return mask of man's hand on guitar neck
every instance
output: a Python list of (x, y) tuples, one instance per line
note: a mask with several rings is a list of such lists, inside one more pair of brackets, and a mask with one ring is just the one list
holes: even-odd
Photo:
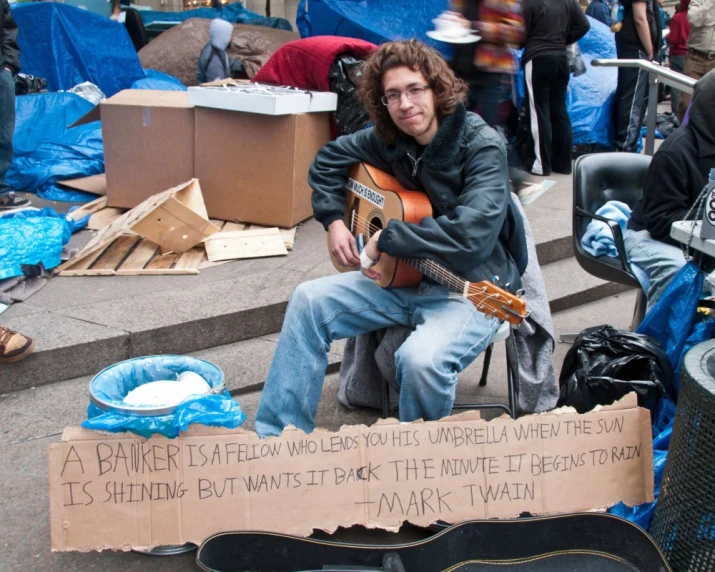
[(355, 239), (345, 224), (343, 220), (339, 219), (331, 223), (328, 228), (329, 236), (329, 248), (331, 253), (335, 259), (340, 265), (348, 267), (360, 266), (359, 254)]

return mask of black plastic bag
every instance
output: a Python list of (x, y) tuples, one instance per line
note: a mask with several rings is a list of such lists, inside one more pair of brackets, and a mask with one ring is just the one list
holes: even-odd
[(41, 77), (20, 73), (14, 76), (15, 84), (15, 95), (25, 95), (37, 93), (45, 90), (47, 85), (47, 80)]
[(559, 380), (560, 386), (559, 406), (573, 406), (580, 414), (589, 411), (599, 404), (607, 406), (632, 391), (637, 391), (639, 405), (653, 409), (657, 400), (666, 393), (673, 396), (674, 386), (674, 375), (669, 359), (658, 342), (652, 337), (627, 331), (622, 331), (606, 325), (583, 329), (566, 355)]
[(359, 60), (346, 53), (338, 56), (331, 67), (329, 74), (330, 91), (337, 93), (338, 97), (337, 109), (334, 115), (336, 125), (340, 135), (354, 133), (364, 128), (369, 121), (369, 116), (366, 110), (358, 98), (356, 88), (359, 78), (362, 73), (363, 60)]

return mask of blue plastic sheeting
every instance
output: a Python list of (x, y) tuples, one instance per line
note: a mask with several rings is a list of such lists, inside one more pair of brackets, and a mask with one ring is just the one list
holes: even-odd
[(283, 18), (273, 17), (265, 17), (250, 11), (243, 7), (239, 3), (235, 2), (225, 6), (220, 10), (212, 8), (200, 8), (189, 10), (182, 12), (138, 11), (145, 25), (155, 21), (184, 21), (191, 18), (203, 18), (210, 19), (221, 18), (233, 23), (256, 25), (285, 30), (292, 31), (292, 27), (289, 21)]
[(308, 6), (306, 11), (306, 0), (300, 0), (297, 15), (297, 26), (302, 38), (323, 35), (330, 35), (362, 39), (378, 45), (387, 41), (416, 38), (438, 49), (447, 57), (451, 54), (451, 48), (443, 42), (437, 42), (427, 37), (426, 32), (434, 28), (432, 20), (448, 7), (448, 0), (427, 0), (417, 3), (411, 0), (392, 0), (388, 2), (381, 0), (307, 0)]
[[(614, 35), (607, 26), (588, 16), (591, 27), (587, 34), (577, 43), (587, 68), (587, 72), (577, 77), (571, 77), (567, 94), (567, 108), (572, 125), (573, 145), (598, 145), (609, 148), (613, 147), (614, 132), (612, 115), (617, 81), (617, 69), (612, 67), (593, 67), (590, 62), (594, 59), (605, 58), (616, 59), (616, 53)], [(517, 107), (520, 107), (525, 95), (523, 67), (520, 67), (516, 82)], [(523, 50), (517, 56), (520, 63)]]
[(107, 97), (131, 86), (135, 80), (145, 77), (133, 45), (123, 25), (87, 11), (56, 2), (32, 2), (13, 6), (12, 13), (19, 28), (20, 60), (24, 73), (40, 76), (48, 79), (48, 91), (67, 90), (83, 82), (88, 81), (98, 86)]
[(111, 407), (123, 407), (122, 401), (130, 391), (148, 382), (162, 380), (175, 380), (180, 373), (191, 371), (201, 375), (217, 394), (186, 399), (169, 414), (153, 416), (139, 415), (132, 412), (106, 411), (93, 403), (88, 406), (88, 418), (81, 426), (86, 428), (114, 432), (130, 431), (146, 438), (158, 433), (170, 438), (176, 437), (192, 423), (233, 428), (240, 426), (245, 420), (245, 414), (241, 411), (239, 403), (231, 398), (223, 383), (224, 376), (220, 368), (209, 362), (187, 356), (159, 355), (131, 359), (112, 365), (95, 376), (90, 384), (90, 394)]
[(131, 89), (155, 90), (168, 91), (186, 91), (187, 87), (177, 78), (169, 74), (160, 71), (149, 69), (145, 69), (146, 77), (138, 80), (132, 84)]
[(95, 122), (69, 129), (70, 125), (94, 107), (92, 103), (73, 93), (41, 93), (16, 97), (16, 126), (13, 141), (15, 156), (6, 176), (7, 182), (16, 189), (37, 193), (43, 198), (51, 200), (84, 202), (95, 199), (95, 195), (58, 188), (55, 181), (84, 177), (104, 172), (103, 144), (100, 122)]
[(0, 279), (23, 275), (22, 265), (34, 265), (43, 264), (45, 269), (50, 269), (59, 265), (62, 248), (70, 239), (71, 233), (86, 225), (87, 218), (80, 224), (75, 223), (70, 217), (56, 213), (53, 209), (47, 207), (40, 210), (26, 210), (8, 213), (0, 217)]

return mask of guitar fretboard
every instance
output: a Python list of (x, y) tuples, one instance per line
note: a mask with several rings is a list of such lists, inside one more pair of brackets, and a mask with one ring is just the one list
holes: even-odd
[(426, 276), (439, 283), (448, 287), (450, 291), (454, 292), (461, 295), (465, 293), (465, 290), (468, 283), (443, 266), (433, 261), (424, 259), (410, 258), (406, 258), (402, 260)]

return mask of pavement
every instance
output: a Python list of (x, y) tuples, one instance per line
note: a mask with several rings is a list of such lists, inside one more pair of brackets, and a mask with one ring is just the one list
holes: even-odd
[[(284, 257), (238, 261), (204, 270), (197, 276), (93, 277), (54, 278), (27, 302), (11, 306), (0, 318), (0, 322), (36, 338), (39, 349), (26, 360), (0, 367), (0, 477), (5, 485), (0, 491), (0, 538), (5, 550), (0, 551), (0, 572), (19, 570), (65, 571), (196, 570), (195, 553), (157, 558), (133, 552), (54, 553), (50, 552), (46, 446), (59, 440), (64, 427), (80, 424), (86, 417), (89, 380), (101, 368), (132, 356), (159, 353), (182, 353), (209, 360), (223, 369), (229, 389), (247, 415), (246, 428), (251, 429), (289, 294), (299, 283), (334, 272), (327, 258), (324, 230), (310, 219), (297, 230), (295, 250)], [(636, 293), (589, 277), (576, 263), (571, 250), (571, 177), (551, 177), (557, 184), (525, 209), (534, 233), (552, 310), (556, 335), (581, 331), (585, 327), (606, 323), (625, 329), (629, 326)], [(457, 399), (506, 402), (505, 359), (502, 343), (495, 348), (487, 387), (478, 387), (481, 359), (461, 373)], [(326, 376), (316, 424), (335, 431), (345, 424), (373, 424), (379, 412), (362, 408), (351, 412), (337, 403), (337, 373)], [(336, 531), (334, 538), (350, 541), (379, 542), (405, 542), (424, 537), (427, 531), (406, 525), (398, 534), (354, 528)], [(557, 344), (552, 358), (558, 373), (569, 345)], [(330, 360), (334, 372), (342, 356), (342, 343), (331, 347)], [(89, 231), (74, 236), (72, 246), (87, 243)]]

